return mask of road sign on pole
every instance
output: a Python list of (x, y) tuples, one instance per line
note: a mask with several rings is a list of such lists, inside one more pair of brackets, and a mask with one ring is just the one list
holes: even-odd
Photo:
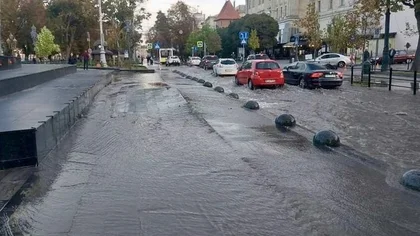
[(249, 37), (249, 32), (244, 31), (240, 31), (242, 32), (239, 32), (239, 39), (243, 40), (247, 40)]
[(242, 39), (241, 43), (242, 45), (246, 45), (247, 43), (248, 42), (244, 39)]
[(160, 49), (160, 46), (158, 42), (156, 43), (154, 48), (156, 49)]
[(148, 43), (147, 45), (147, 49), (153, 49), (153, 44), (152, 43)]
[(197, 41), (197, 47), (202, 48), (203, 46), (203, 41)]

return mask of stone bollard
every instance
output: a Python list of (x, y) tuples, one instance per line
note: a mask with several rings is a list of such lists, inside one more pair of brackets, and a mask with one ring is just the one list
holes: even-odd
[(211, 88), (213, 87), (212, 83), (208, 82), (204, 82), (203, 85), (203, 86)]
[(315, 134), (313, 138), (313, 144), (318, 147), (321, 146), (335, 147), (339, 147), (340, 145), (340, 139), (338, 135), (334, 132), (330, 130), (323, 130), (325, 131), (321, 131)]
[(204, 79), (200, 79), (196, 82), (204, 84), (205, 82), (205, 80)]
[(415, 169), (417, 170), (411, 170), (406, 172), (402, 177), (401, 184), (410, 189), (420, 191), (420, 169)]
[(214, 90), (220, 93), (224, 93), (224, 89), (222, 87), (218, 86), (214, 88)]
[(288, 114), (282, 114), (275, 119), (275, 123), (277, 127), (294, 127), (296, 125), (296, 121), (294, 117), (292, 115)]
[(239, 99), (239, 95), (235, 93), (229, 93), (229, 95), (228, 96), (235, 99)]
[(250, 100), (252, 101), (248, 101), (244, 106), (246, 108), (252, 110), (258, 110), (260, 108), (258, 102), (254, 101)]

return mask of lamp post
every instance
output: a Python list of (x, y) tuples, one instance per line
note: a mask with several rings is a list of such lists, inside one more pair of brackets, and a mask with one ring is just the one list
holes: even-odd
[(389, 67), (389, 63), (390, 59), (389, 54), (389, 43), (390, 23), (390, 0), (387, 0), (386, 2), (386, 6), (385, 23), (384, 42), (384, 46), (382, 58), (381, 71), (387, 71)]
[(3, 56), (4, 55), (2, 43), (2, 30), (1, 17), (2, 13), (1, 15), (1, 3), (0, 5), (0, 56)]
[(100, 33), (100, 42), (101, 44), (99, 48), (100, 48), (100, 61), (103, 67), (107, 67), (106, 57), (105, 53), (104, 42), (103, 25), (103, 15), (102, 11), (101, 0), (98, 0), (99, 15)]

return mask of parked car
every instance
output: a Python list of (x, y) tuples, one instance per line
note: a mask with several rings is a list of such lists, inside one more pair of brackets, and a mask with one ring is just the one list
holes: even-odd
[(284, 77), (283, 72), (279, 65), (276, 61), (272, 60), (248, 60), (240, 67), (235, 77), (235, 83), (238, 85), (247, 84), (249, 89), (253, 90), (257, 87), (267, 86), (271, 86), (280, 87), (284, 85), (285, 81)]
[(340, 72), (334, 70), (328, 69), (326, 67), (314, 62), (296, 62), (284, 67), (284, 76), (287, 84), (298, 85), (302, 88), (314, 88), (318, 87), (329, 88), (333, 88), (341, 86), (343, 82), (343, 74)]
[[(406, 63), (410, 63), (414, 61), (415, 57), (415, 54), (411, 54), (409, 53), (405, 50), (396, 50), (396, 54), (394, 56), (393, 63), (398, 64)], [(380, 58), (376, 58), (376, 63), (378, 64), (382, 64), (382, 57), (378, 57)]]
[(189, 66), (199, 66), (201, 62), (201, 61), (200, 57), (189, 57), (189, 59), (187, 63)]
[(213, 71), (216, 76), (221, 75), (221, 76), (228, 75), (236, 75), (238, 70), (238, 65), (234, 59), (232, 58), (220, 58), (213, 67)]
[(206, 55), (208, 56), (204, 56), (202, 60), (201, 59), (200, 67), (206, 69), (204, 70), (211, 69), (212, 69), (214, 64), (217, 62), (218, 58), (216, 55)]
[(351, 59), (347, 56), (341, 54), (335, 53), (326, 53), (321, 56), (317, 57), (314, 61), (323, 65), (325, 65), (329, 64), (333, 66), (338, 66), (336, 67), (342, 68), (346, 66), (351, 64)]
[(167, 61), (166, 64), (168, 66), (174, 65), (179, 66), (181, 65), (181, 61), (179, 57), (177, 56), (170, 56)]
[(268, 55), (264, 54), (252, 54), (248, 56), (247, 59), (248, 60), (259, 60), (270, 59)]

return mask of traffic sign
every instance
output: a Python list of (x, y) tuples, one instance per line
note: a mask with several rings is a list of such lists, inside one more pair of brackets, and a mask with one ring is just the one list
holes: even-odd
[(153, 49), (153, 44), (152, 43), (148, 43), (147, 45), (147, 49)]
[(90, 47), (88, 50), (89, 55), (90, 54), (92, 54), (92, 49)]
[(247, 40), (249, 37), (249, 32), (243, 31), (241, 32), (239, 32), (239, 39), (243, 40)]
[(375, 28), (374, 33), (374, 39), (379, 39), (380, 35), (380, 30), (382, 29), (378, 28)]
[(160, 47), (159, 43), (156, 43), (154, 48), (156, 49), (160, 49)]
[(203, 41), (197, 41), (197, 47), (202, 48), (203, 46)]
[(244, 39), (242, 39), (241, 44), (243, 45), (247, 44), (247, 41)]
[(194, 51), (198, 51), (198, 47), (194, 46), (193, 49)]

